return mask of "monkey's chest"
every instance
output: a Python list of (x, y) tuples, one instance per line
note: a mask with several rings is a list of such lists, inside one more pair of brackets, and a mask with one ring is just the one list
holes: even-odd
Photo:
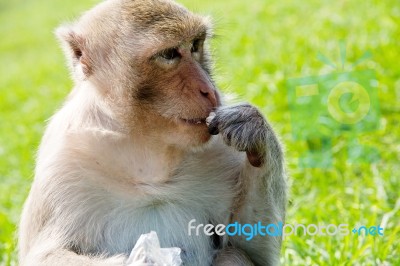
[(228, 224), (230, 212), (234, 196), (232, 184), (216, 177), (209, 176), (199, 177), (182, 176), (179, 180), (175, 180), (174, 183), (158, 187), (154, 193), (131, 202), (126, 200), (119, 202), (112, 211), (115, 215), (111, 215), (118, 218), (109, 219), (103, 228), (102, 248), (117, 254), (122, 252), (128, 254), (130, 253), (140, 235), (155, 231), (159, 238), (161, 247), (178, 247), (182, 249), (181, 257), (186, 265), (210, 265), (216, 245), (220, 241), (218, 237), (204, 229), (207, 224)]

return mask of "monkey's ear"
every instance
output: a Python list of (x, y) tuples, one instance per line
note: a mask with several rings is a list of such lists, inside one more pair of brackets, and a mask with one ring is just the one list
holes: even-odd
[(61, 26), (56, 29), (55, 33), (60, 42), (66, 56), (69, 62), (71, 68), (73, 72), (79, 76), (84, 76), (81, 78), (88, 78), (92, 73), (92, 63), (90, 59), (86, 40), (83, 36), (78, 33), (74, 31), (72, 26)]

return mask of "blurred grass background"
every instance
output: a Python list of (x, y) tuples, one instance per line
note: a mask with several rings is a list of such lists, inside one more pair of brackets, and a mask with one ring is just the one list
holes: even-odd
[[(182, 0), (181, 2), (193, 11), (212, 15), (215, 21), (217, 37), (213, 41), (216, 66), (216, 79), (222, 90), (236, 95), (259, 106), (267, 116), (285, 144), (291, 187), (287, 223), (320, 224), (349, 224), (349, 228), (358, 225), (385, 225), (384, 236), (287, 236), (282, 251), (282, 262), (286, 265), (400, 265), (400, 101), (400, 67), (399, 63), (400, 25), (400, 4), (398, 0), (306, 1), (262, 0), (242, 1)], [(0, 265), (16, 265), (16, 240), (15, 233), (22, 205), (27, 195), (33, 176), (35, 153), (48, 118), (56, 111), (72, 86), (61, 51), (53, 35), (54, 28), (61, 23), (74, 18), (97, 2), (93, 0), (78, 1), (44, 0), (0, 0), (0, 215)], [(379, 83), (379, 98), (381, 113), (378, 131), (360, 134), (360, 141), (379, 149), (381, 160), (374, 164), (351, 164), (347, 162), (346, 139), (339, 137), (333, 138), (333, 167), (326, 169), (304, 169), (298, 166), (299, 155), (308, 149), (307, 142), (293, 142), (285, 82), (289, 78), (330, 73), (336, 71), (316, 59), (319, 52), (337, 62), (339, 61), (339, 40), (345, 40), (347, 47), (347, 62), (353, 62), (368, 50), (374, 55), (356, 69), (372, 69), (376, 72)]]

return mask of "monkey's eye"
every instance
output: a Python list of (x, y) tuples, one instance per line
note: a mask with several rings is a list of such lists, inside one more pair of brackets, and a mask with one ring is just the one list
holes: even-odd
[(177, 48), (171, 48), (166, 50), (165, 50), (160, 53), (160, 57), (167, 60), (172, 60), (180, 58), (181, 56)]
[(200, 39), (195, 39), (192, 44), (191, 51), (191, 53), (195, 53), (199, 52), (200, 48), (201, 48), (202, 40)]

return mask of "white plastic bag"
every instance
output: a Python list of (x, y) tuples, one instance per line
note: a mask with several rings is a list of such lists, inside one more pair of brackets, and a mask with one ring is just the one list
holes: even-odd
[(136, 243), (129, 257), (126, 266), (180, 266), (182, 262), (180, 257), (181, 249), (177, 247), (167, 248), (161, 248), (158, 237), (156, 232), (152, 231), (147, 234), (142, 234)]

